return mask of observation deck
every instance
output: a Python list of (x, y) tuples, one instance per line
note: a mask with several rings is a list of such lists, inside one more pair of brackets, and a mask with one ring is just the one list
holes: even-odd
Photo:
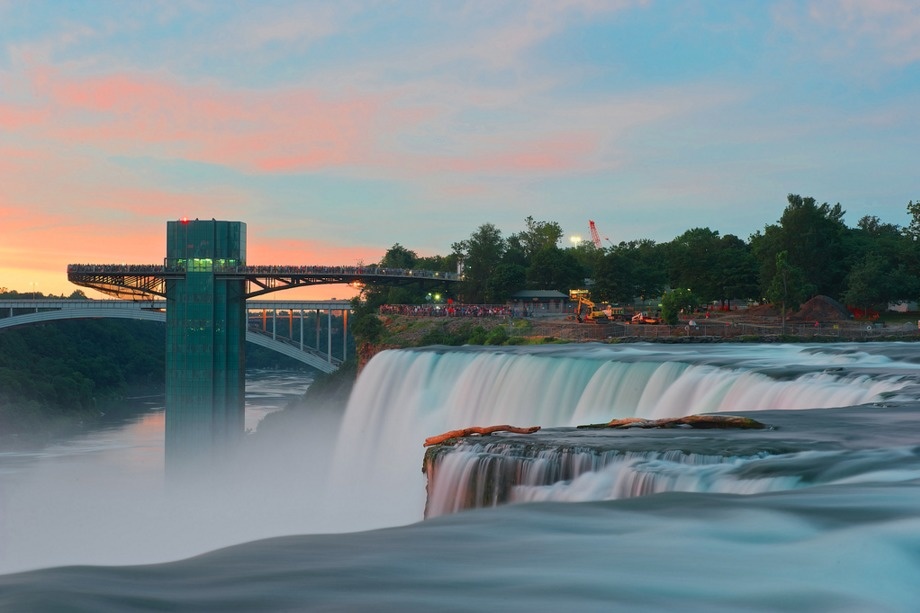
[(355, 287), (375, 283), (391, 285), (406, 284), (420, 281), (433, 282), (456, 282), (461, 279), (459, 274), (422, 270), (365, 266), (266, 265), (262, 266), (249, 266), (218, 260), (198, 259), (194, 260), (181, 260), (160, 265), (70, 264), (67, 268), (68, 280), (75, 284), (128, 300), (150, 299), (155, 297), (166, 298), (167, 280), (183, 280), (188, 272), (211, 272), (216, 279), (245, 281), (245, 299), (297, 287), (327, 284), (346, 284)]

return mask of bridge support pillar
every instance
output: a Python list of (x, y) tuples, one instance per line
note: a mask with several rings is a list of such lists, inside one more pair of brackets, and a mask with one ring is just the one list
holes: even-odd
[(185, 278), (166, 280), (167, 315), (166, 388), (166, 460), (168, 472), (181, 472), (192, 461), (208, 460), (242, 437), (244, 431), (246, 306), (245, 280), (214, 275), (216, 267), (245, 265), (245, 224), (237, 221), (168, 221), (167, 236), (167, 265), (186, 270)]

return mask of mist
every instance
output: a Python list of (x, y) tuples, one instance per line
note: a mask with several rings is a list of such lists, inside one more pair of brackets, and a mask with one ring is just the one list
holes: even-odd
[[(124, 431), (119, 428), (100, 430), (26, 455), (5, 453), (5, 467), (0, 475), (0, 573), (74, 564), (123, 565), (172, 561), (230, 545), (275, 536), (349, 530), (325, 501), (326, 482), (341, 415), (324, 406), (286, 412), (280, 424), (248, 434), (238, 449), (205, 471), (190, 471), (165, 479), (163, 445), (165, 414), (162, 409), (150, 411)], [(263, 411), (263, 406), (247, 407), (247, 413)]]

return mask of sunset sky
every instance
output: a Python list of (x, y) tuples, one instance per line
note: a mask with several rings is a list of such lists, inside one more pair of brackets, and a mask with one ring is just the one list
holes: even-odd
[[(78, 288), (66, 282), (67, 263), (160, 263), (165, 253), (165, 222), (185, 216), (247, 222), (249, 264), (348, 264), (377, 261), (396, 242), (423, 255), (445, 254), (484, 223), (493, 223), (506, 235), (523, 230), (525, 217), (558, 222), (568, 236), (587, 236), (589, 218), (612, 243), (641, 238), (668, 241), (691, 227), (707, 227), (744, 238), (780, 217), (789, 192), (844, 206), (850, 227), (867, 213), (906, 226), (906, 204), (920, 198), (920, 4), (913, 0), (675, 1), (583, 0), (439, 2), (175, 1), (0, 1), (0, 287), (58, 295)], [(322, 293), (342, 297), (344, 289), (328, 287)]]

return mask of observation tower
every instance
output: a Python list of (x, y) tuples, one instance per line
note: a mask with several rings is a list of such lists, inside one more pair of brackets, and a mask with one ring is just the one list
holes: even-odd
[(246, 266), (246, 224), (238, 221), (184, 220), (167, 222), (167, 251), (165, 266), (167, 270), (185, 270), (184, 276), (165, 279), (167, 307), (166, 398), (166, 456), (169, 462), (202, 454), (237, 441), (243, 434), (245, 390), (245, 342), (247, 321), (245, 279), (238, 276), (215, 275), (215, 271)]

